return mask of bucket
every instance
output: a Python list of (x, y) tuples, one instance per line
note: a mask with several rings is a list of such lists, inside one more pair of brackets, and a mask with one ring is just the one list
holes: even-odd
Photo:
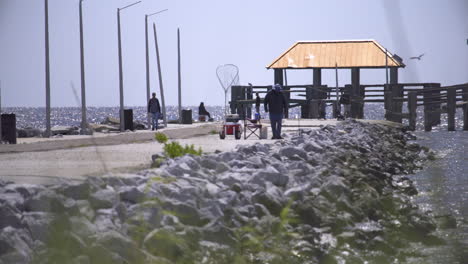
[(268, 128), (267, 126), (263, 126), (260, 131), (260, 139), (268, 139)]

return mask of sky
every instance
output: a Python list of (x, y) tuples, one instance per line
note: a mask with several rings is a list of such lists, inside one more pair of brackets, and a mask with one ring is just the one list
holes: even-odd
[[(154, 21), (157, 25), (166, 105), (177, 105), (177, 27), (181, 31), (182, 101), (183, 106), (198, 105), (202, 100), (207, 105), (224, 105), (224, 92), (216, 76), (216, 67), (225, 64), (237, 64), (241, 84), (268, 85), (273, 83), (273, 72), (265, 67), (298, 40), (374, 39), (389, 50), (403, 58), (407, 67), (400, 70), (400, 82), (439, 82), (446, 85), (468, 82), (468, 1), (464, 0), (321, 0), (229, 0), (142, 0), (142, 3), (121, 11), (124, 93), (125, 106), (140, 106), (146, 104), (145, 35), (144, 15), (164, 9), (170, 9), (150, 18), (150, 30)], [(0, 0), (0, 79), (2, 91), (2, 107), (21, 106), (44, 107), (45, 100), (44, 0)], [(86, 85), (87, 106), (119, 106), (119, 83), (117, 39), (117, 8), (131, 4), (134, 0), (85, 0), (83, 6)], [(51, 107), (80, 106), (80, 100), (73, 94), (72, 83), (80, 97), (79, 0), (49, 0)], [(159, 92), (153, 30), (149, 31), (150, 55), (151, 91)], [(385, 83), (385, 70), (361, 70), (361, 84)], [(311, 84), (312, 70), (288, 71), (288, 84)], [(335, 86), (334, 71), (324, 69), (322, 83)], [(350, 70), (339, 70), (339, 85), (350, 84)], [(408, 59), (425, 52), (421, 61)]]

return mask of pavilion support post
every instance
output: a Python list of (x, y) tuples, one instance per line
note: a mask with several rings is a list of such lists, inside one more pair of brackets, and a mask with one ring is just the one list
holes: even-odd
[(351, 82), (352, 87), (350, 96), (351, 100), (351, 117), (354, 118), (360, 118), (360, 114), (362, 105), (362, 97), (361, 99), (359, 88), (360, 90), (360, 68), (352, 68), (351, 71)]
[(313, 101), (313, 104), (318, 104), (312, 108), (317, 108), (317, 111), (314, 110), (311, 114), (313, 119), (314, 118), (325, 118), (326, 106), (324, 99), (326, 99), (326, 93), (325, 96), (324, 96), (320, 89), (321, 89), (322, 85), (322, 69), (320, 68), (315, 68), (317, 69), (313, 69), (313, 82), (314, 90), (312, 91), (313, 97), (312, 99), (317, 101)]
[(390, 70), (390, 83), (393, 84), (398, 84), (398, 67), (391, 67)]
[(462, 109), (463, 109), (463, 118), (464, 122), (463, 129), (464, 131), (468, 131), (468, 86), (466, 86), (461, 90), (463, 91), (462, 94), (463, 102), (464, 100), (465, 104)]
[(448, 131), (455, 131), (455, 122), (456, 102), (456, 88), (449, 88), (447, 91), (447, 109), (448, 127)]
[[(279, 84), (283, 87), (284, 84), (283, 79), (284, 81), (283, 69), (274, 69), (274, 84)], [(288, 87), (284, 87), (284, 89), (286, 92), (284, 94), (286, 98), (288, 107), (288, 111), (286, 111), (285, 116), (285, 118), (289, 118), (289, 106), (290, 96), (289, 89)]]
[(415, 131), (416, 127), (417, 109), (417, 93), (413, 91), (408, 93), (408, 102), (409, 122), (409, 130), (411, 131)]

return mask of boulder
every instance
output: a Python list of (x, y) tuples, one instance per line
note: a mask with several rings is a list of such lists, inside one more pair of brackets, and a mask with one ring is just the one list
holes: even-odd
[(109, 251), (117, 254), (124, 260), (128, 263), (144, 263), (145, 257), (143, 253), (139, 249), (136, 243), (129, 238), (122, 234), (116, 231), (112, 230), (97, 234), (96, 239), (96, 243), (100, 245)]
[(60, 188), (59, 190), (64, 196), (69, 197), (76, 200), (85, 200), (89, 198), (90, 190), (91, 190), (90, 185), (88, 181), (83, 181), (85, 182), (77, 182), (69, 183)]
[(92, 208), (96, 209), (94, 210), (106, 208), (111, 208), (118, 203), (119, 199), (119, 197), (117, 193), (113, 190), (109, 188), (105, 189), (103, 189), (96, 192), (92, 194), (91, 195), (89, 200)]
[(66, 200), (60, 195), (58, 195), (50, 190), (39, 192), (39, 193), (25, 200), (24, 206), (26, 211), (33, 212), (64, 212), (65, 210), (64, 201)]
[(133, 187), (124, 187), (118, 190), (120, 198), (121, 201), (125, 201), (133, 204), (142, 202), (145, 198), (145, 194), (136, 187), (132, 186)]
[(9, 226), (15, 228), (21, 228), (22, 226), (21, 217), (21, 213), (17, 208), (10, 206), (12, 205), (0, 203), (0, 229), (2, 229)]

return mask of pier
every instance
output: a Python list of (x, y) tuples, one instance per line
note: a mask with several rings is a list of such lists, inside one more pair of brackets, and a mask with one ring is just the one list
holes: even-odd
[[(431, 131), (433, 126), (440, 124), (442, 112), (448, 114), (448, 131), (455, 131), (455, 113), (457, 108), (463, 108), (463, 130), (468, 130), (468, 83), (449, 86), (443, 86), (439, 83), (398, 83), (398, 70), (406, 66), (398, 55), (393, 54), (374, 40), (345, 40), (341, 41), (302, 41), (295, 44), (266, 67), (274, 70), (274, 78), (273, 83), (282, 85), (284, 94), (288, 102), (288, 108), (301, 107), (301, 118), (310, 119), (325, 118), (327, 105), (332, 105), (333, 117), (337, 118), (340, 111), (339, 99), (344, 94), (348, 94), (350, 99), (350, 110), (349, 117), (357, 119), (363, 119), (365, 105), (369, 103), (384, 103), (385, 119), (392, 122), (403, 123), (404, 118), (408, 120), (408, 130), (416, 130), (417, 107), (424, 107), (424, 131)], [(233, 86), (231, 92), (230, 111), (243, 117), (251, 116), (252, 106), (255, 102), (253, 94), (257, 93), (266, 95), (272, 85), (249, 85), (247, 86)], [(360, 72), (365, 69), (383, 69), (386, 73), (386, 82), (381, 84), (360, 84)], [(308, 70), (312, 70), (312, 83), (301, 85), (287, 85), (287, 70)], [(322, 84), (322, 73), (324, 69), (336, 70), (336, 84), (333, 88)], [(338, 69), (350, 69), (352, 83), (338, 86)], [(407, 112), (403, 112), (404, 102), (407, 106)]]

